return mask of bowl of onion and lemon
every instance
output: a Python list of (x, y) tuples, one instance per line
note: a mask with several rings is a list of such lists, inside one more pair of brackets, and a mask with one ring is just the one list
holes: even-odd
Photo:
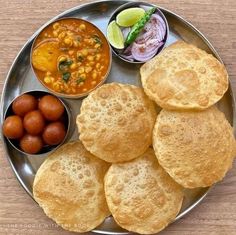
[(164, 47), (168, 37), (169, 31), (168, 23), (163, 13), (154, 5), (143, 2), (130, 2), (119, 7), (112, 15), (109, 21), (107, 29), (107, 37), (113, 51), (118, 57), (127, 62), (132, 63), (142, 63), (146, 62), (152, 58), (156, 55), (161, 52)]

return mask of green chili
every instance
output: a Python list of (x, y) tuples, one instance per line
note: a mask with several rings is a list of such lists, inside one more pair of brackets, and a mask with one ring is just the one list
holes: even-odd
[(144, 27), (146, 23), (150, 20), (152, 14), (156, 11), (156, 7), (154, 7), (152, 8), (146, 12), (142, 18), (135, 24), (134, 25), (128, 35), (125, 41), (125, 45), (127, 46), (129, 45), (136, 40), (136, 39)]

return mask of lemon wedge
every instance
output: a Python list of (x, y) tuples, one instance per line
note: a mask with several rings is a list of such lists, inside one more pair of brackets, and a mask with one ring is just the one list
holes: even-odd
[(108, 25), (107, 32), (107, 36), (108, 40), (112, 46), (118, 49), (123, 49), (124, 47), (124, 37), (120, 28), (115, 21), (113, 21)]
[(122, 11), (117, 15), (116, 20), (117, 24), (120, 26), (124, 27), (128, 27), (132, 26), (136, 23), (144, 16), (145, 12), (145, 10), (141, 8), (135, 7), (133, 8), (129, 8)]

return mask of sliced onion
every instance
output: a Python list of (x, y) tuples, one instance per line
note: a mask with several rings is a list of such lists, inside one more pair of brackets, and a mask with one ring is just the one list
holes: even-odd
[(166, 32), (166, 25), (163, 19), (160, 15), (156, 14), (154, 14), (153, 17), (156, 18), (156, 19), (158, 23), (158, 29), (162, 32), (162, 36), (163, 38), (161, 39), (164, 39)]
[(158, 30), (161, 38), (159, 39), (162, 40), (163, 40), (166, 32), (166, 26), (164, 21), (161, 16), (157, 14), (153, 14), (151, 17), (150, 21), (145, 25), (144, 30), (145, 31), (150, 32), (148, 31), (152, 31), (157, 32)]
[(130, 27), (124, 27), (122, 30), (122, 31), (124, 38), (128, 38), (127, 37), (131, 29)]
[(128, 60), (133, 61), (134, 61), (134, 58), (131, 51), (133, 43), (132, 45), (131, 43), (131, 45), (127, 47), (121, 55), (122, 57)]
[(156, 35), (156, 31), (152, 30), (144, 32), (135, 40), (136, 43), (141, 44), (142, 44), (151, 39), (157, 38)]
[[(135, 41), (137, 43), (144, 43), (148, 41), (146, 40), (157, 39), (158, 39), (159, 42), (163, 40), (165, 36), (166, 27), (164, 22), (160, 16), (156, 14), (153, 14), (150, 20), (145, 26), (143, 31)], [(162, 25), (161, 21), (162, 23), (163, 21), (164, 25)]]
[(138, 44), (134, 42), (132, 46), (132, 47), (131, 51), (134, 58), (134, 59), (139, 61), (144, 62), (148, 60), (154, 56), (156, 56), (155, 55), (160, 47), (163, 45), (163, 42), (160, 42), (156, 39), (152, 39), (143, 44)]
[(131, 53), (132, 45), (133, 44), (129, 45), (124, 51), (123, 54), (127, 56), (133, 54)]
[(134, 61), (135, 60), (132, 54), (128, 56), (122, 54), (121, 57), (122, 57), (127, 60), (130, 61)]

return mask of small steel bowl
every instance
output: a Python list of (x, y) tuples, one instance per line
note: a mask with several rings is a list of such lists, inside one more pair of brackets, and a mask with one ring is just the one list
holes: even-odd
[[(62, 17), (64, 18), (57, 19), (52, 22), (43, 28), (34, 39), (33, 43), (32, 44), (30, 55), (30, 61), (31, 67), (36, 77), (41, 84), (48, 90), (55, 95), (60, 97), (67, 98), (76, 99), (81, 98), (88, 95), (91, 91), (95, 90), (95, 89), (103, 84), (106, 80), (110, 72), (112, 63), (112, 51), (109, 43), (106, 37), (100, 29), (96, 26), (90, 22), (86, 20), (78, 18), (72, 17)], [(86, 92), (79, 94), (66, 94), (54, 91), (53, 89), (50, 89), (47, 85), (46, 86), (42, 80), (38, 78), (37, 72), (32, 63), (32, 57), (33, 51), (35, 47), (37, 40), (44, 32), (48, 27), (50, 27), (57, 22), (59, 22), (67, 19), (71, 19), (77, 21), (82, 21), (93, 26), (95, 28), (103, 35), (106, 42), (109, 48), (109, 65), (106, 73), (102, 80), (93, 88)]]
[[(156, 12), (161, 16), (164, 21), (166, 25), (166, 32), (164, 40), (164, 44), (162, 45), (154, 56), (155, 56), (161, 52), (165, 46), (167, 39), (169, 35), (169, 27), (168, 22), (166, 18), (162, 12), (156, 5), (145, 2), (139, 2), (133, 1), (135, 2), (129, 2), (125, 4), (122, 5), (114, 11), (109, 20), (108, 25), (114, 20), (115, 20), (117, 15), (122, 11), (129, 8), (136, 7), (144, 6), (151, 7), (157, 7)], [(122, 60), (133, 64), (142, 64), (146, 62), (138, 61), (131, 61), (121, 56), (118, 49), (114, 48), (110, 43), (110, 45), (114, 54)]]
[(63, 105), (65, 109), (65, 110), (61, 118), (63, 123), (64, 123), (66, 130), (66, 134), (64, 139), (60, 144), (51, 146), (47, 145), (44, 145), (40, 152), (35, 154), (31, 154), (27, 153), (20, 149), (19, 144), (19, 140), (17, 139), (10, 139), (4, 136), (11, 145), (15, 149), (23, 154), (32, 155), (32, 156), (41, 155), (49, 152), (56, 149), (64, 143), (67, 138), (68, 138), (71, 124), (70, 119), (70, 111), (67, 105), (64, 101), (52, 94), (48, 92), (39, 90), (34, 90), (36, 91), (28, 91), (21, 94), (13, 99), (7, 108), (5, 113), (4, 116), (4, 121), (8, 116), (15, 115), (13, 112), (12, 107), (13, 102), (20, 96), (24, 94), (29, 94), (33, 96), (38, 99), (46, 95), (50, 95), (54, 96), (60, 100)]

